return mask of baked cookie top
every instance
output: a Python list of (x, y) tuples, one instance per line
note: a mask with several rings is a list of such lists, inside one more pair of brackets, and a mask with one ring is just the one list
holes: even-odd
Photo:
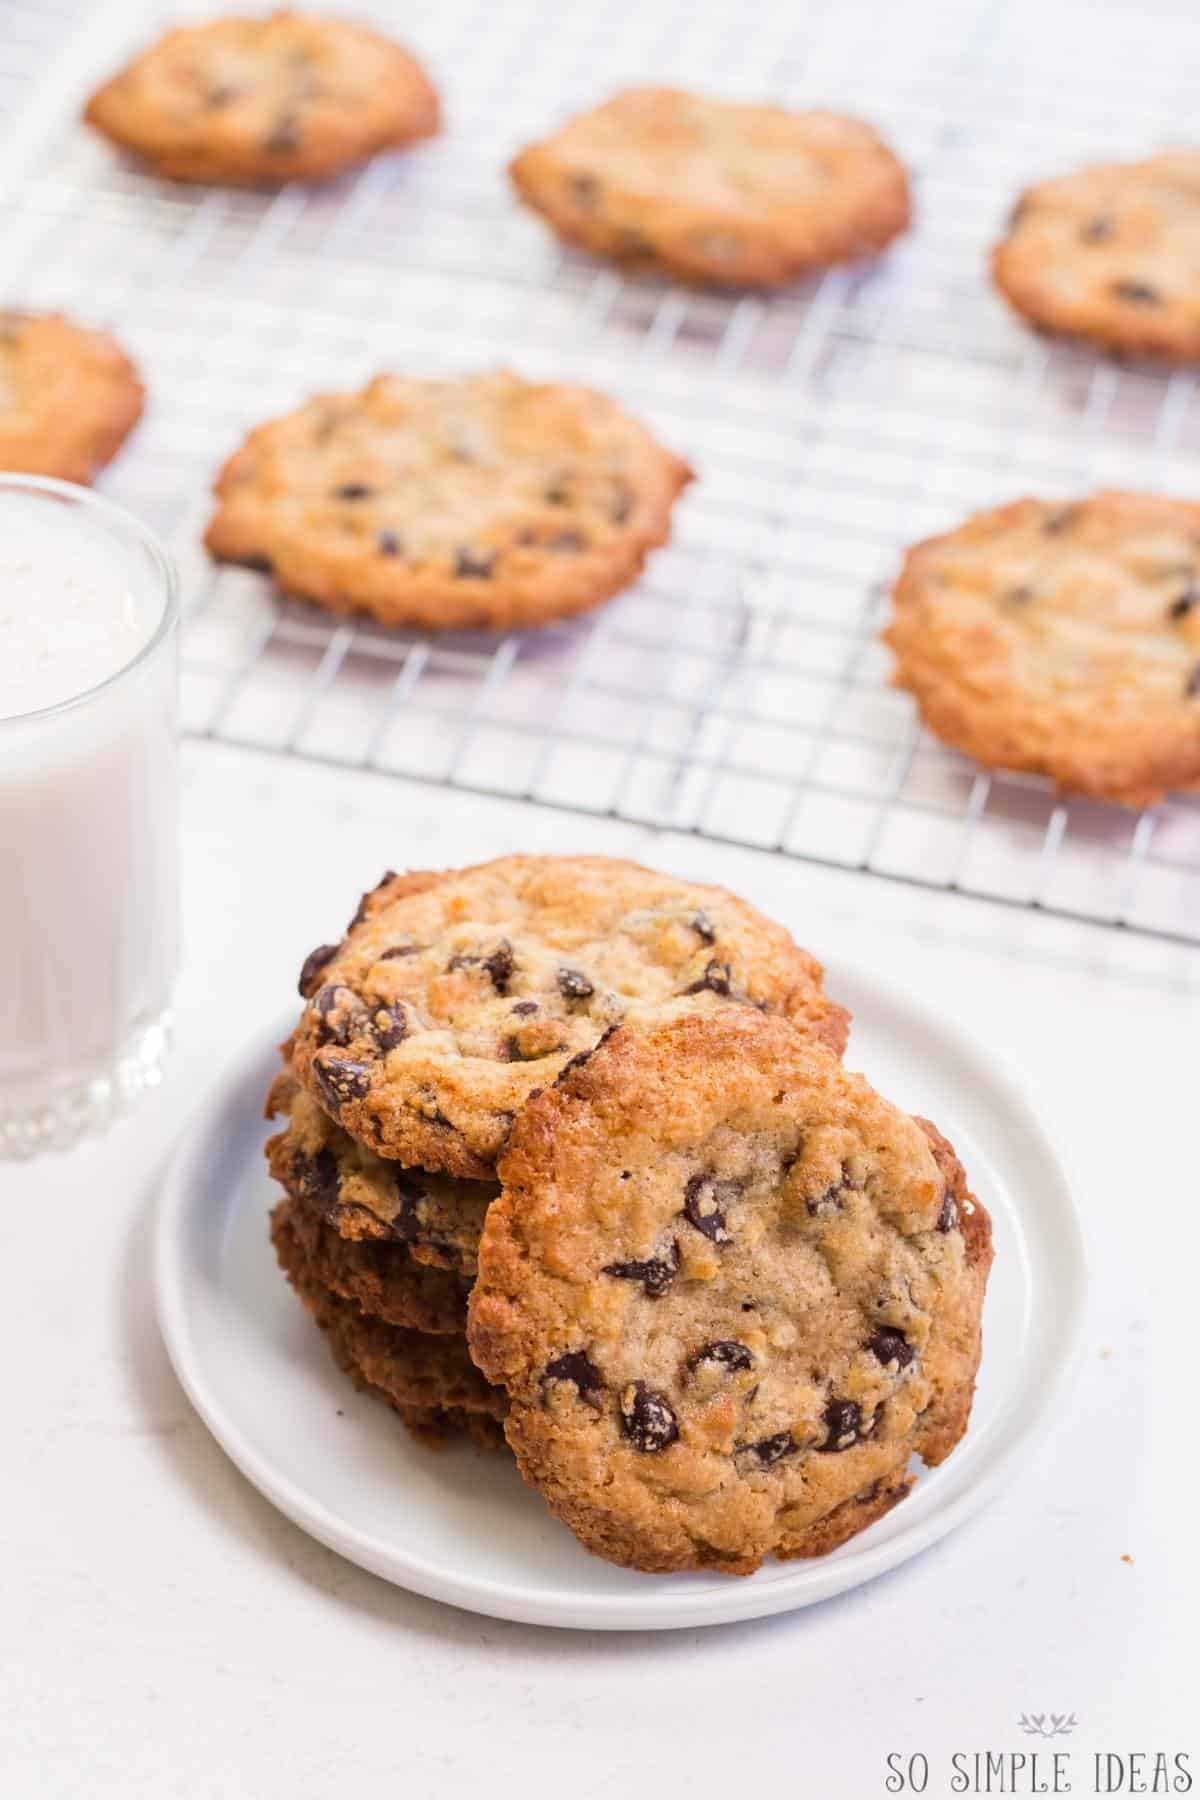
[(274, 1082), (268, 1098), (267, 1117), (287, 1116), (286, 1129), (268, 1142), (266, 1151), (272, 1174), (293, 1194), (315, 1207), (324, 1221), (348, 1244), (380, 1245), (432, 1271), (446, 1271), (464, 1280), (473, 1279), (485, 1214), (498, 1189), (496, 1183), (453, 1177), (383, 1159), (349, 1136), (286, 1070)]
[(823, 993), (821, 966), (780, 927), (730, 892), (601, 856), (515, 856), (458, 871), (387, 876), (363, 902), (342, 944), (312, 953), (300, 978), (307, 1005), (285, 1052), (305, 1088), (357, 1141), (390, 1158), (463, 1176), (490, 1178), (519, 1109), (624, 1017), (664, 1008), (707, 1013), (747, 1003), (784, 1015), (841, 1052), (849, 1016)]
[(905, 1491), (910, 1455), (938, 1463), (966, 1428), (980, 1348), (980, 1312), (991, 1254), (989, 1218), (968, 1192), (956, 1157), (934, 1129), (903, 1114), (786, 1021), (743, 1009), (622, 1028), (519, 1115), (500, 1167), (503, 1190), (487, 1216), (467, 1321), (473, 1359), (511, 1397), (507, 1434), (524, 1475), (592, 1552), (639, 1570), (710, 1567), (748, 1574), (767, 1556), (819, 1554), (859, 1529)]
[(362, 26), (294, 11), (281, 11), (265, 18), (230, 18), (169, 31), (97, 91), (87, 104), (84, 117), (115, 143), (142, 156), (159, 175), (185, 181), (252, 184), (325, 177), (387, 149), (432, 135), (438, 129), (438, 97), (418, 62), (394, 42)]
[(1200, 504), (1119, 492), (1103, 492), (1072, 506), (1027, 499), (975, 516), (949, 534), (927, 540), (910, 550), (895, 588), (893, 616), (884, 636), (896, 656), (895, 682), (914, 693), (927, 726), (940, 738), (989, 766), (1047, 774), (1065, 788), (1132, 805), (1151, 805), (1167, 790), (1200, 783)]
[(1043, 329), (1082, 336), (1112, 350), (1189, 362), (1200, 358), (1200, 150), (1178, 150), (1133, 163), (1098, 166), (1042, 183), (1025, 192), (1014, 210), (1007, 235), (992, 254), (996, 285), (1017, 310)]
[(672, 505), (692, 472), (608, 397), (583, 387), (531, 383), (503, 370), (450, 381), (379, 376), (357, 394), (327, 394), (254, 431), (223, 468), (216, 483), (217, 508), (205, 540), (215, 557), (271, 570), (282, 586), (339, 612), (365, 612), (388, 624), (483, 628), (538, 623), (592, 607), (634, 579), (649, 549), (667, 540)]
[(78, 326), (61, 315), (0, 310), (0, 468), (87, 484), (110, 461), (142, 414), (145, 393), (134, 365), (111, 335)]
[(670, 88), (632, 89), (573, 119), (554, 135), (519, 152), (509, 171), (520, 197), (545, 216), (560, 236), (594, 253), (708, 284), (769, 287), (784, 284), (802, 272), (878, 251), (907, 227), (910, 215), (907, 175), (902, 165), (871, 128), (858, 120), (823, 111), (802, 112), (722, 101)]

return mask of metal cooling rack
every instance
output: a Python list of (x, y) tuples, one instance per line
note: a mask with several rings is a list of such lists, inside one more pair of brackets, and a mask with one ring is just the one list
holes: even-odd
[[(889, 689), (877, 636), (888, 582), (905, 543), (1023, 491), (1057, 496), (1112, 483), (1195, 495), (1200, 481), (1200, 416), (1195, 375), (1122, 366), (1038, 340), (1010, 318), (986, 282), (985, 253), (1021, 185), (1072, 164), (1155, 149), (1191, 116), (1191, 14), (1185, 5), (879, 4), (646, 0), (625, 12), (569, 0), (443, 0), (435, 8), (355, 7), (414, 44), (444, 90), (449, 122), (441, 140), (327, 188), (262, 195), (168, 187), (125, 165), (73, 123), (80, 95), (169, 16), (162, 4), (108, 5), (89, 16), (66, 0), (4, 0), (0, 79), (8, 144), (0, 201), (4, 301), (60, 307), (116, 329), (145, 370), (153, 408), (104, 486), (170, 538), (186, 573), (185, 723), (195, 735), (656, 825), (1190, 942), (1200, 941), (1200, 802), (1180, 797), (1146, 814), (1057, 797), (1040, 779), (986, 774), (921, 733), (909, 698)], [(447, 373), (501, 361), (539, 378), (577, 378), (611, 390), (699, 467), (673, 536), (637, 586), (591, 617), (531, 634), (427, 636), (335, 621), (244, 571), (212, 569), (197, 547), (212, 471), (248, 428), (324, 387), (352, 387), (380, 368)], [(840, 105), (877, 121), (915, 170), (918, 228), (879, 265), (831, 272), (775, 299), (713, 297), (621, 275), (563, 250), (509, 197), (501, 170), (515, 147), (606, 92), (648, 78), (788, 103)], [(32, 42), (44, 73), (21, 109), (8, 100), (31, 72), (14, 60)]]

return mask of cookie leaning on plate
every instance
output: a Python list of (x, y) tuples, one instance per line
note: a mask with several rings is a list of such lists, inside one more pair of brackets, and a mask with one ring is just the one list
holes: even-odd
[(535, 1089), (550, 1087), (574, 1056), (593, 1049), (604, 1033), (633, 1013), (718, 1011), (748, 1003), (783, 1015), (841, 1052), (849, 1018), (823, 991), (821, 966), (780, 927), (730, 892), (603, 856), (514, 856), (458, 871), (388, 875), (363, 902), (342, 944), (322, 946), (308, 958), (300, 980), (307, 1004), (285, 1053), (303, 1086), (356, 1140), (388, 1158), (462, 1176), (491, 1179), (516, 1115)]
[(217, 507), (205, 540), (214, 557), (272, 571), (283, 587), (341, 613), (367, 613), (385, 624), (449, 628), (535, 625), (592, 608), (632, 581), (649, 550), (667, 540), (672, 506), (692, 471), (606, 396), (577, 386), (529, 383), (508, 372), (442, 381), (380, 376), (357, 394), (327, 394), (254, 431), (218, 474)]
[(142, 414), (145, 392), (134, 365), (111, 335), (76, 325), (61, 315), (0, 310), (0, 468), (87, 484), (112, 459)]
[(765, 1558), (822, 1555), (878, 1518), (909, 1491), (912, 1453), (935, 1465), (949, 1454), (967, 1427), (980, 1351), (980, 1314), (992, 1251), (988, 1215), (970, 1195), (955, 1154), (931, 1126), (906, 1116), (784, 1020), (743, 1009), (622, 1028), (520, 1114), (500, 1170), (504, 1189), (487, 1216), (467, 1332), (475, 1363), (510, 1395), (506, 1433), (524, 1476), (592, 1552), (647, 1572), (706, 1567), (746, 1575)]
[(990, 766), (1049, 775), (1064, 788), (1131, 805), (1151, 805), (1167, 790), (1200, 784), (1200, 504), (1142, 495), (1106, 491), (1070, 506), (1027, 499), (974, 517), (956, 530), (914, 546), (894, 590), (892, 620), (883, 636), (896, 656), (894, 681), (914, 693), (925, 722), (939, 738)]
[(364, 26), (283, 10), (265, 19), (230, 18), (170, 31), (91, 96), (84, 118), (117, 144), (138, 154), (160, 175), (183, 181), (252, 184), (325, 177), (383, 151), (430, 135), (438, 129), (438, 97), (420, 65), (402, 48)]
[(1029, 188), (1014, 210), (1007, 235), (992, 254), (995, 282), (1012, 306), (1041, 329), (1080, 336), (1111, 350), (1188, 362), (1200, 359), (1200, 150), (1177, 150), (1138, 162), (1097, 166)]
[(907, 173), (869, 125), (830, 112), (802, 112), (721, 101), (670, 88), (638, 88), (576, 117), (554, 135), (521, 151), (509, 168), (516, 191), (568, 242), (634, 267), (661, 269), (695, 282), (769, 288), (787, 283), (803, 272), (878, 251), (908, 226), (910, 214)]

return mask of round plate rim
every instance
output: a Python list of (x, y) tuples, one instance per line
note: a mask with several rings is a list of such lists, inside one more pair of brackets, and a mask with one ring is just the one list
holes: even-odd
[(861, 968), (839, 965), (837, 958), (827, 960), (828, 989), (851, 1000), (857, 990), (871, 1007), (905, 1011), (917, 1029), (941, 1040), (983, 1084), (1022, 1116), (1027, 1136), (1051, 1179), (1059, 1232), (1071, 1254), (1055, 1271), (1057, 1361), (1043, 1376), (1036, 1403), (962, 1490), (925, 1517), (853, 1555), (767, 1566), (768, 1579), (729, 1579), (712, 1588), (576, 1596), (457, 1572), (427, 1561), (338, 1517), (262, 1455), (205, 1378), (190, 1330), (184, 1228), (214, 1127), (226, 1111), (244, 1100), (249, 1073), (292, 1029), (293, 1017), (255, 1034), (217, 1080), (189, 1123), (164, 1175), (157, 1207), (154, 1236), (154, 1284), (159, 1327), (173, 1368), (193, 1408), (237, 1468), (280, 1512), (323, 1544), (384, 1579), (428, 1598), (509, 1621), (572, 1629), (628, 1630), (678, 1629), (757, 1618), (817, 1603), (881, 1575), (937, 1542), (994, 1497), (1043, 1438), (1079, 1361), (1086, 1302), (1088, 1262), (1083, 1222), (1064, 1169), (1031, 1098), (1028, 1080), (1011, 1065), (1000, 1065), (960, 1026)]

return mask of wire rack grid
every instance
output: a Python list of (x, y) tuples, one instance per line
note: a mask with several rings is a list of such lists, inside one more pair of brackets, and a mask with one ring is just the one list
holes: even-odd
[[(116, 329), (143, 368), (153, 400), (147, 420), (104, 484), (170, 539), (186, 575), (184, 721), (196, 735), (637, 821), (1190, 942), (1200, 941), (1200, 801), (1179, 796), (1147, 814), (1059, 796), (1043, 780), (984, 772), (925, 736), (876, 639), (903, 545), (1022, 491), (1058, 496), (1114, 484), (1194, 495), (1200, 482), (1200, 409), (1194, 375), (1118, 364), (1036, 338), (1008, 316), (986, 281), (986, 253), (1020, 187), (1050, 171), (1158, 147), (1187, 109), (1186, 8), (972, 3), (763, 5), (750, 21), (735, 1), (647, 0), (619, 17), (578, 0), (442, 0), (436, 9), (356, 8), (416, 47), (442, 87), (449, 119), (441, 139), (328, 186), (260, 194), (169, 186), (124, 163), (75, 123), (80, 94), (169, 17), (154, 0), (87, 12), (55, 0), (57, 54), (48, 57), (42, 0), (7, 0), (0, 93), (30, 90), (18, 121), (29, 151), (0, 188), (4, 301), (61, 308)], [(636, 586), (589, 617), (524, 635), (420, 635), (332, 619), (245, 571), (209, 567), (198, 547), (213, 470), (249, 427), (324, 388), (350, 388), (382, 368), (446, 374), (501, 361), (539, 378), (583, 380), (613, 392), (699, 468), (672, 537)], [(840, 105), (874, 119), (913, 168), (919, 222), (878, 264), (832, 271), (774, 298), (707, 295), (621, 274), (562, 249), (508, 195), (502, 169), (516, 147), (603, 94), (648, 78), (795, 105)], [(39, 84), (14, 62), (31, 44), (44, 72)]]

